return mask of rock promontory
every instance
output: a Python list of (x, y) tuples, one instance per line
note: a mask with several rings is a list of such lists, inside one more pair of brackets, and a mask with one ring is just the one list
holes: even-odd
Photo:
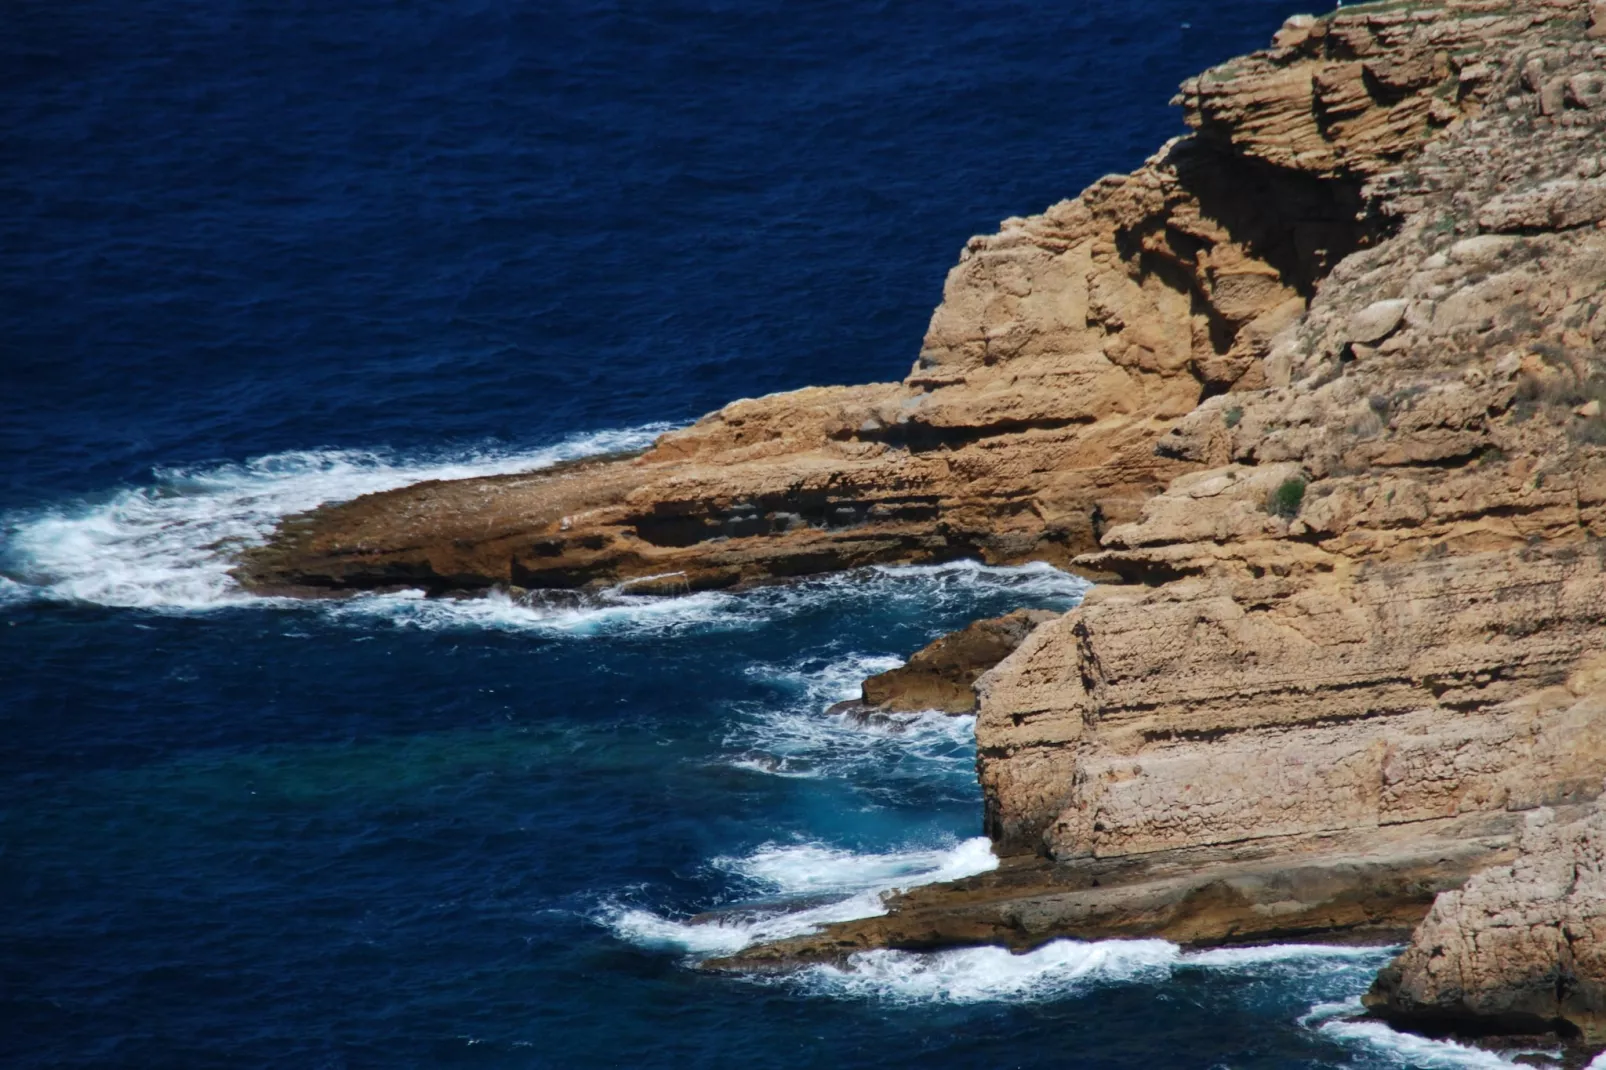
[[(1597, 0), (1386, 0), (1288, 20), (1269, 47), (1189, 80), (1178, 98), (1191, 129), (1135, 170), (967, 244), (949, 278), (915, 366), (901, 383), (817, 388), (734, 403), (640, 453), (523, 475), (412, 486), (293, 517), (235, 573), (256, 590), (339, 592), (405, 584), (442, 592), (518, 587), (658, 592), (732, 586), (878, 562), (979, 557), (994, 564), (1044, 559), (1101, 581), (1078, 608), (1040, 624), (974, 683), (984, 824), (1002, 861), (997, 871), (890, 897), (886, 914), (742, 952), (718, 965), (747, 968), (840, 957), (865, 948), (992, 943), (1022, 949), (1059, 937), (1160, 936), (1195, 945), (1296, 938), (1413, 942), (1371, 995), (1374, 1012), (1410, 1027), (1492, 1033), (1546, 1029), (1601, 1047), (1600, 796), (1606, 769), (1606, 62), (1606, 8)], [(968, 678), (947, 691), (910, 702), (968, 704)]]

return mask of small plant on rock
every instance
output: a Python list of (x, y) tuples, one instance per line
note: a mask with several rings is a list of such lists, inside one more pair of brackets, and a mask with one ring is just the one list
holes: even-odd
[(1300, 477), (1293, 477), (1284, 481), (1271, 493), (1265, 504), (1265, 510), (1268, 514), (1291, 520), (1298, 515), (1304, 500), (1307, 484), (1306, 480)]

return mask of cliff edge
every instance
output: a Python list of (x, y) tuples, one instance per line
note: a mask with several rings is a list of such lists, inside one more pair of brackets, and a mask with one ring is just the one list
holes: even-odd
[[(1606, 765), (1606, 325), (1606, 2), (1585, 0), (1386, 0), (1288, 20), (1270, 48), (1190, 79), (1179, 98), (1192, 129), (1136, 170), (966, 245), (910, 375), (896, 384), (819, 388), (734, 403), (641, 453), (524, 475), (411, 486), (294, 517), (236, 570), (257, 590), (338, 592), (405, 584), (443, 592), (500, 586), (661, 591), (730, 586), (883, 561), (1044, 559), (1104, 579), (1077, 610), (1038, 626), (978, 683), (978, 766), (998, 871), (893, 897), (887, 914), (743, 952), (723, 965), (747, 968), (851, 954), (857, 949), (990, 942), (1023, 949), (1059, 936), (1162, 935), (1191, 945), (1292, 937), (1392, 941), (1426, 926), (1371, 1002), (1397, 1022), (1564, 1023), (1599, 1044), (1600, 984), (1563, 999), (1493, 996), (1467, 981), (1450, 995), (1418, 947), (1452, 948), (1504, 990), (1503, 947), (1470, 935), (1472, 903), (1511, 900), (1541, 850), (1525, 814), (1589, 829)], [(1560, 943), (1526, 941), (1521, 955), (1550, 963)]]

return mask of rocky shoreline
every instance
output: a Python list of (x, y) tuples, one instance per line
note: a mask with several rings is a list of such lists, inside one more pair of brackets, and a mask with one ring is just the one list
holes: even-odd
[(1367, 998), (1372, 1012), (1403, 1027), (1463, 1036), (1556, 1033), (1578, 1054), (1606, 1048), (1606, 937), (1598, 799), (1606, 766), (1606, 2), (1585, 0), (1388, 0), (1287, 20), (1271, 47), (1190, 79), (1178, 99), (1192, 128), (1136, 170), (966, 245), (909, 377), (898, 383), (816, 388), (734, 403), (635, 455), (582, 462), (526, 475), (419, 484), (294, 516), (235, 570), (251, 590), (328, 595), (406, 585), (442, 594), (506, 588), (663, 594), (752, 584), (882, 562), (1044, 560), (1101, 581), (1077, 610), (939, 641), (893, 678), (867, 684), (864, 710), (974, 709), (986, 829), (1003, 861), (998, 871), (892, 897), (887, 914), (743, 952), (710, 966), (768, 968), (876, 947), (1035, 946), (1057, 937), (1160, 936), (1194, 946), (1300, 938), (1410, 943)]

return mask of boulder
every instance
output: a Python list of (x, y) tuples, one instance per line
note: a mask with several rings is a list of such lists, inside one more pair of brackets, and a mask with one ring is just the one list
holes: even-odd
[(1352, 341), (1370, 345), (1380, 342), (1396, 330), (1404, 318), (1410, 302), (1402, 299), (1392, 299), (1372, 303), (1351, 316), (1348, 323)]
[(1380, 975), (1363, 1001), (1375, 1016), (1418, 1031), (1474, 1036), (1554, 1033), (1588, 1052), (1606, 1046), (1606, 810), (1598, 809), (1578, 820), (1563, 823), (1549, 808), (1530, 813), (1516, 860), (1478, 872), (1462, 889), (1441, 893), (1404, 952)]

